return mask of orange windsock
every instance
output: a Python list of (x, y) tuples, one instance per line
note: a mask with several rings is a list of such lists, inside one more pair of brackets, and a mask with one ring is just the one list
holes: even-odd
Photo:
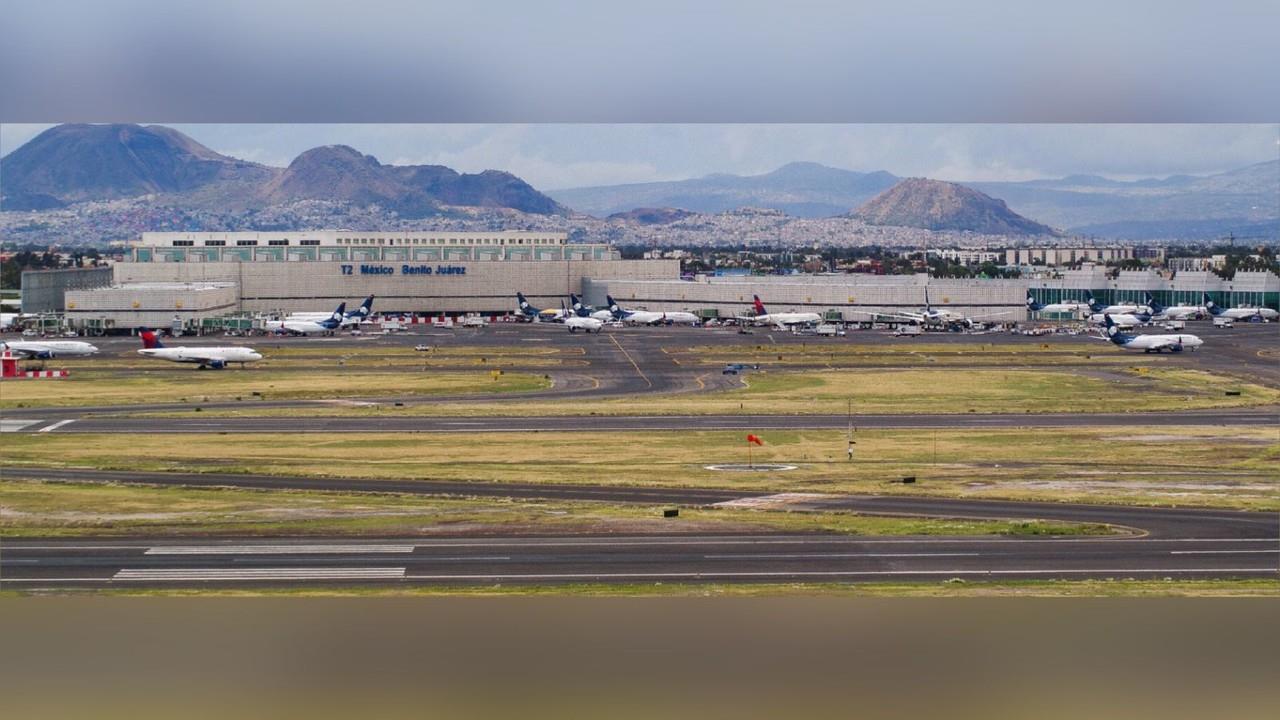
[(748, 434), (746, 437), (747, 442), (762, 446), (764, 443), (762, 439), (756, 435), (752, 434)]

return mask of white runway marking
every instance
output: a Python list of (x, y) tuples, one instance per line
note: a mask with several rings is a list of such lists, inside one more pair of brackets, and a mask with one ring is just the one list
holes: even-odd
[(1280, 549), (1242, 549), (1240, 550), (1199, 550), (1177, 551), (1169, 551), (1173, 555), (1191, 555), (1214, 554), (1232, 554), (1255, 553), (1280, 553)]
[(54, 423), (37, 431), (42, 433), (49, 432), (65, 426), (76, 421), (73, 419), (66, 419)]
[(174, 581), (191, 580), (206, 581), (229, 580), (333, 580), (356, 579), (398, 579), (404, 576), (405, 568), (258, 568), (246, 569), (214, 568), (205, 569), (159, 568), (122, 569), (113, 576), (112, 580), (153, 580)]
[(994, 570), (915, 570), (815, 571), (677, 572), (601, 573), (503, 574), (405, 575), (405, 580), (539, 580), (612, 579), (645, 579), (678, 578), (698, 579), (764, 577), (852, 577), (875, 576), (972, 576), (1089, 574), (1108, 575), (1131, 574), (1161, 574), (1172, 575), (1194, 573), (1253, 573), (1280, 574), (1276, 568), (1255, 568), (1171, 568), (1039, 569)]
[(179, 546), (157, 546), (146, 549), (145, 555), (263, 555), (286, 554), (361, 554), (384, 553), (413, 553), (414, 545), (386, 545), (332, 544), (330, 545), (233, 545)]
[(761, 496), (747, 497), (716, 503), (714, 507), (751, 509), (772, 508), (797, 503), (836, 499), (840, 497), (826, 494), (790, 492)]
[(974, 557), (982, 555), (981, 553), (818, 553), (776, 554), (760, 553), (758, 554), (723, 554), (703, 555), (704, 559), (767, 559), (771, 558), (788, 559), (827, 558), (913, 558), (936, 557)]
[(10, 419), (0, 419), (0, 432), (17, 432), (28, 426), (44, 422), (43, 420), (36, 419), (32, 420)]

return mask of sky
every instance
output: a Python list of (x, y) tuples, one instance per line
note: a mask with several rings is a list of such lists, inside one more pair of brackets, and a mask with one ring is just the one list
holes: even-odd
[[(714, 173), (761, 174), (793, 161), (810, 161), (854, 171), (887, 170), (899, 176), (921, 176), (950, 181), (1015, 181), (1089, 173), (1118, 179), (1221, 172), (1280, 157), (1280, 124), (526, 124), (171, 124), (219, 153), (282, 168), (306, 148), (345, 143), (388, 164), (442, 164), (467, 173), (493, 169), (510, 171), (542, 190), (691, 178)], [(6, 154), (50, 126), (46, 124), (4, 124), (0, 126), (0, 153)]]

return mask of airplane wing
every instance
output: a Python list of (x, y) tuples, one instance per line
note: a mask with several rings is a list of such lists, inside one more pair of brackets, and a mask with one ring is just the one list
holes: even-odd
[(39, 349), (28, 346), (29, 347), (15, 347), (6, 345), (10, 352), (25, 358), (35, 358), (43, 352), (47, 352), (47, 350)]

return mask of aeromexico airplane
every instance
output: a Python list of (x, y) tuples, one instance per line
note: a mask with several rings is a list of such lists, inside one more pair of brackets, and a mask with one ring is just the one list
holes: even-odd
[(691, 324), (696, 325), (701, 323), (701, 319), (692, 313), (683, 311), (661, 312), (638, 310), (623, 310), (610, 295), (606, 295), (608, 310), (610, 318), (626, 323), (643, 324)]
[(1057, 313), (1075, 313), (1082, 312), (1089, 309), (1088, 304), (1083, 302), (1063, 302), (1046, 304), (1042, 304), (1036, 301), (1032, 295), (1028, 294), (1026, 303), (1028, 311), (1052, 314)]
[(251, 348), (240, 346), (165, 347), (152, 329), (140, 328), (139, 332), (144, 347), (137, 352), (143, 356), (176, 362), (198, 364), (198, 369), (223, 369), (227, 363), (238, 362), (243, 367), (245, 363), (260, 361), (263, 356)]
[(1125, 333), (1113, 320), (1109, 314), (1104, 316), (1106, 337), (1114, 344), (1124, 349), (1136, 351), (1140, 350), (1147, 353), (1168, 351), (1173, 352), (1181, 352), (1185, 350), (1194, 350), (1204, 343), (1200, 338), (1191, 334), (1148, 334), (1138, 335)]
[(1203, 296), (1203, 301), (1206, 309), (1212, 316), (1252, 322), (1274, 321), (1280, 318), (1280, 313), (1270, 308), (1249, 308), (1241, 307), (1225, 309), (1215, 304), (1207, 292)]
[[(1134, 314), (1138, 314), (1140, 307), (1134, 304), (1120, 304), (1106, 305), (1096, 300), (1090, 292), (1086, 292), (1086, 301), (1091, 312), (1098, 316), (1107, 315)], [(1100, 318), (1097, 322), (1101, 322)]]
[(1202, 307), (1180, 305), (1171, 307), (1165, 306), (1157, 302), (1149, 291), (1145, 296), (1146, 305), (1155, 320), (1182, 320), (1201, 319), (1207, 310)]
[(327, 318), (322, 320), (308, 319), (269, 321), (264, 324), (264, 329), (270, 332), (283, 333), (290, 333), (304, 335), (316, 333), (332, 333), (341, 327), (345, 317), (345, 302), (339, 305)]
[(549, 309), (540, 309), (532, 305), (521, 292), (516, 292), (518, 316), (529, 322), (542, 321), (554, 321), (564, 319), (568, 313), (559, 310)]
[[(345, 313), (341, 323), (342, 327), (358, 325), (370, 317), (372, 313), (372, 307), (375, 295), (369, 295), (357, 309)], [(303, 313), (292, 313), (286, 317), (284, 321), (322, 321), (331, 317), (333, 313), (324, 313), (307, 312)]]

